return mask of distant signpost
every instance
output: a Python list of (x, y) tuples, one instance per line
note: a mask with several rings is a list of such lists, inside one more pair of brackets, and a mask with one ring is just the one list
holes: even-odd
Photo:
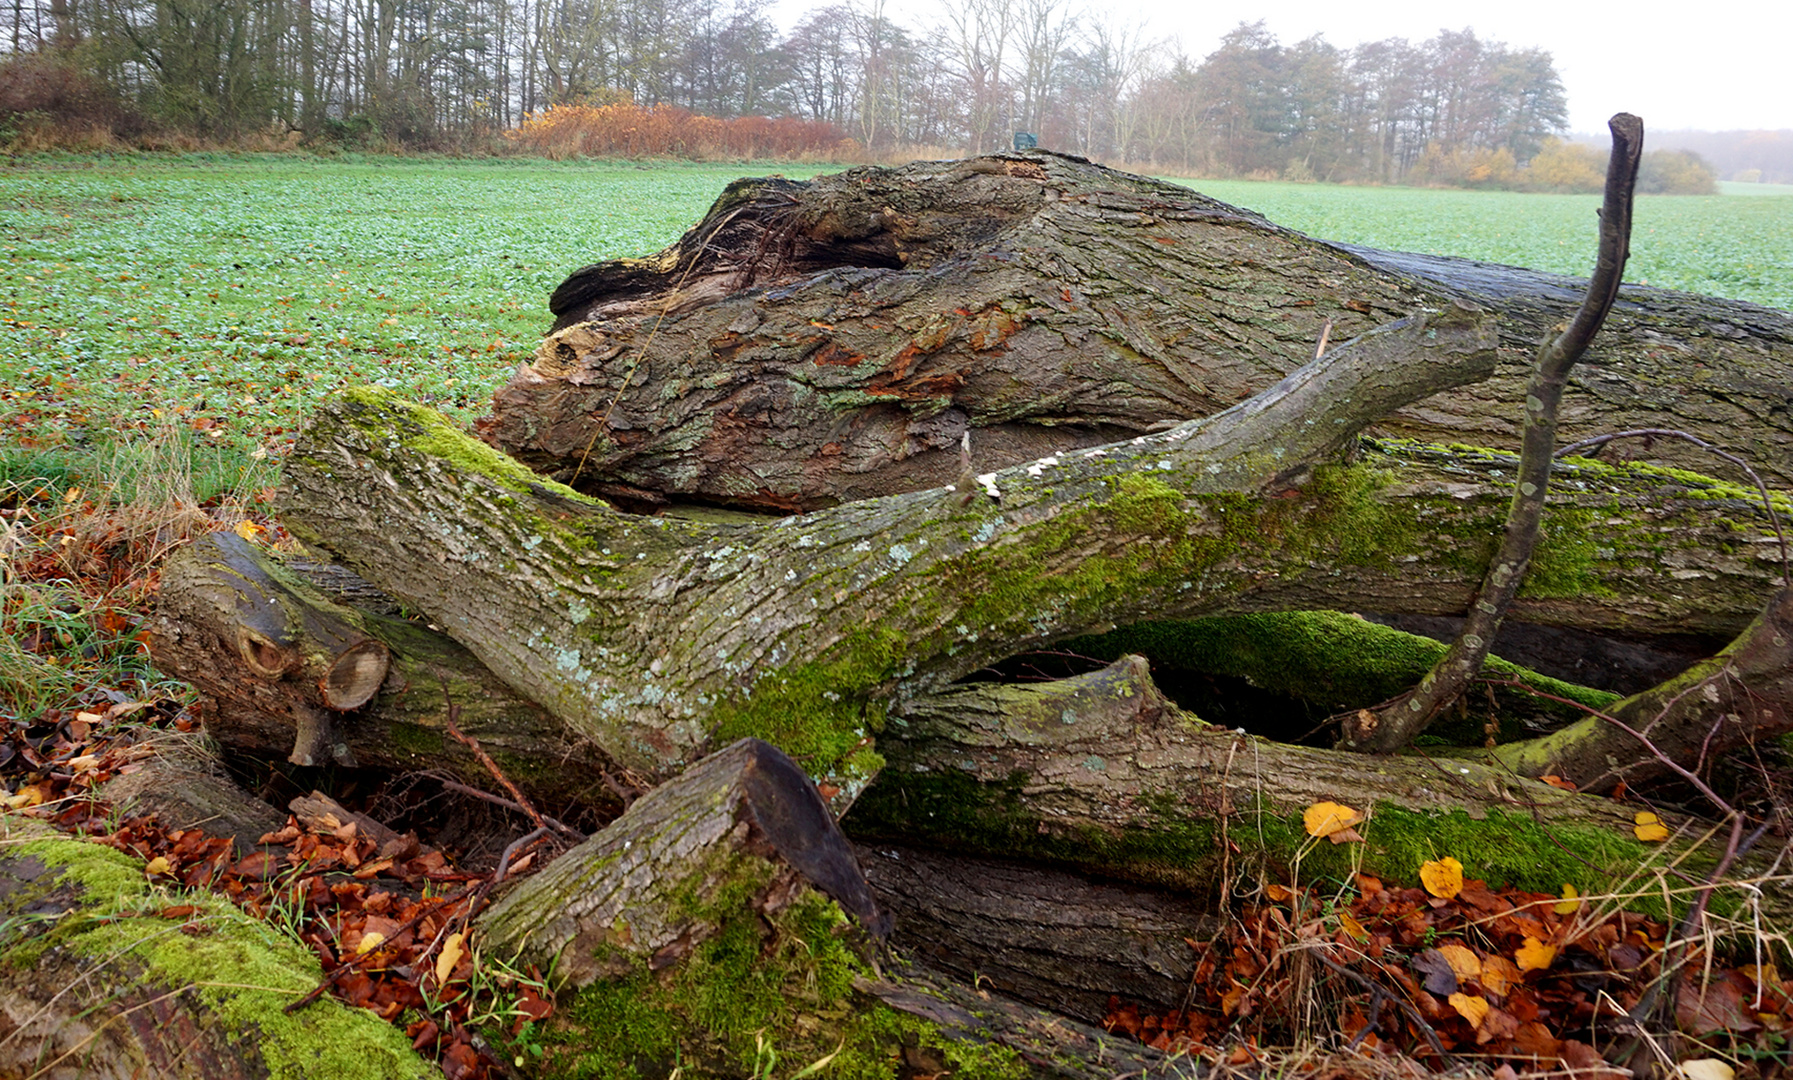
[(1029, 132), (1015, 132), (1013, 136), (1013, 148), (1018, 151), (1036, 149), (1038, 145), (1037, 135)]

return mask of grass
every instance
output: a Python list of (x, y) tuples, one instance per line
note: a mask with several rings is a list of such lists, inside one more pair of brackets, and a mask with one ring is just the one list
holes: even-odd
[[(1360, 187), (1244, 181), (1175, 180), (1223, 201), (1257, 210), (1277, 222), (1313, 236), (1386, 249), (1461, 256), (1585, 277), (1592, 268), (1600, 196), (1405, 188)], [(1728, 193), (1717, 197), (1647, 196), (1637, 199), (1626, 281), (1732, 298), (1793, 310), (1793, 202), (1771, 197), (1733, 197)], [(1730, 185), (1756, 196), (1767, 185)]]
[(58, 448), (79, 458), (127, 433), (175, 420), (229, 460), (281, 448), (313, 401), (348, 385), (375, 382), (466, 420), (480, 413), (491, 390), (528, 356), (549, 319), (545, 297), (569, 270), (596, 260), (657, 251), (699, 218), (727, 180), (778, 166), (379, 161), (341, 163), (281, 157), (71, 160), (0, 169), (0, 213), (7, 224), (0, 259), (0, 435), (0, 479), (19, 470), (18, 457)]

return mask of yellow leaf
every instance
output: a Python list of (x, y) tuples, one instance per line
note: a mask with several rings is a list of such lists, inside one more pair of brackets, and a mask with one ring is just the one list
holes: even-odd
[(1453, 857), (1447, 856), (1442, 859), (1426, 862), (1420, 869), (1420, 878), (1427, 891), (1439, 898), (1448, 899), (1457, 895), (1463, 887), (1462, 864)]
[(172, 864), (165, 856), (156, 856), (145, 865), (145, 872), (149, 875), (169, 875), (172, 871)]
[(1482, 961), (1474, 952), (1464, 946), (1452, 943), (1437, 946), (1436, 951), (1446, 959), (1459, 982), (1475, 980), (1479, 978), (1482, 970)]
[(1553, 906), (1554, 912), (1559, 915), (1570, 915), (1581, 907), (1578, 891), (1574, 885), (1565, 882), (1562, 892), (1563, 900)]
[(233, 530), (242, 538), (253, 542), (262, 533), (266, 531), (263, 527), (249, 520), (240, 521)]
[(445, 940), (435, 966), (435, 973), (438, 986), (446, 984), (464, 953), (464, 933), (457, 932), (448, 936)]
[(1490, 1004), (1486, 999), (1478, 995), (1467, 995), (1459, 992), (1451, 994), (1447, 999), (1449, 1004), (1474, 1027), (1479, 1028), (1483, 1020), (1490, 1012)]
[(1340, 910), (1339, 915), (1340, 928), (1352, 939), (1361, 943), (1369, 940), (1370, 934), (1355, 917), (1348, 912)]
[(1708, 1058), (1684, 1061), (1678, 1065), (1677, 1071), (1684, 1080), (1733, 1080), (1735, 1073), (1730, 1065), (1718, 1059)]
[(1276, 883), (1268, 883), (1265, 888), (1266, 895), (1273, 903), (1284, 903), (1294, 895), (1293, 891), (1286, 887)]
[(1310, 836), (1323, 837), (1352, 826), (1363, 819), (1361, 814), (1353, 808), (1330, 801), (1323, 801), (1308, 807), (1304, 813), (1304, 827)]
[(384, 935), (376, 931), (368, 931), (361, 939), (355, 950), (357, 955), (363, 955), (379, 947), (386, 940)]
[(1497, 955), (1492, 955), (1484, 959), (1479, 982), (1488, 993), (1504, 997), (1513, 986), (1521, 982), (1522, 973), (1513, 962)]
[(1634, 833), (1639, 840), (1645, 842), (1658, 842), (1668, 839), (1669, 831), (1656, 814), (1649, 811), (1639, 811), (1635, 816)]
[(1515, 952), (1515, 960), (1520, 971), (1542, 970), (1548, 968), (1552, 963), (1556, 954), (1556, 947), (1545, 943), (1534, 937), (1527, 935), (1523, 945)]

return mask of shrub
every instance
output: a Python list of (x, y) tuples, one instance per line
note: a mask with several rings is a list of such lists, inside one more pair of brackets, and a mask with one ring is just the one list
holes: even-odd
[(144, 129), (143, 119), (107, 84), (77, 67), (74, 58), (27, 52), (0, 62), (0, 142), (16, 147), (65, 147), (101, 150), (115, 138), (132, 138)]
[(1567, 143), (1549, 136), (1524, 173), (1524, 186), (1530, 189), (1558, 192), (1600, 192), (1604, 187), (1606, 162), (1600, 152), (1586, 145)]
[(641, 107), (631, 103), (562, 104), (528, 116), (520, 127), (506, 134), (521, 148), (558, 160), (573, 157), (650, 157), (778, 159), (858, 157), (859, 147), (831, 124), (790, 118), (744, 117), (729, 120), (695, 114), (674, 106)]
[(1641, 158), (1637, 190), (1640, 194), (1665, 194), (1708, 195), (1717, 194), (1717, 171), (1697, 153), (1684, 150), (1657, 150), (1645, 152)]

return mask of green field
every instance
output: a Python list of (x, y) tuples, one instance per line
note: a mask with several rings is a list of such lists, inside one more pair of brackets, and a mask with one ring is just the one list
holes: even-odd
[[(727, 179), (753, 173), (811, 174), (814, 167), (383, 160), (344, 162), (282, 157), (124, 158), (0, 165), (4, 258), (0, 265), (0, 465), (82, 452), (143, 430), (172, 430), (239, 462), (263, 449), (276, 455), (313, 401), (344, 384), (375, 381), (469, 419), (532, 348), (547, 321), (544, 298), (568, 271), (593, 260), (657, 251), (699, 217)], [(1585, 274), (1594, 232), (1593, 197), (1197, 181), (1197, 188), (1314, 235), (1390, 248), (1462, 255)], [(1645, 198), (1637, 208), (1631, 279), (1793, 308), (1793, 198)]]
[[(1585, 277), (1592, 269), (1600, 196), (1198, 180), (1180, 181), (1216, 198), (1259, 211), (1276, 222), (1318, 237), (1387, 249), (1469, 257)], [(1751, 197), (1648, 196), (1637, 199), (1626, 281), (1740, 299), (1793, 310), (1793, 197), (1761, 197), (1764, 193), (1752, 190)], [(1730, 185), (1760, 190), (1774, 185)]]

